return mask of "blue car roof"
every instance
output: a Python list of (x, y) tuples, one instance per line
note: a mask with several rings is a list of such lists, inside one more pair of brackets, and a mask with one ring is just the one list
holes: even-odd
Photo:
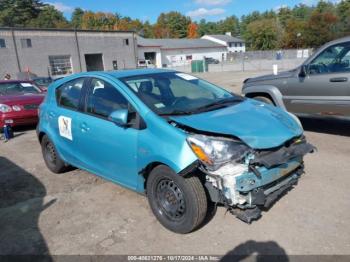
[(126, 70), (106, 71), (101, 71), (87, 72), (75, 74), (75, 76), (80, 76), (78, 75), (84, 76), (93, 74), (97, 74), (101, 76), (103, 75), (107, 76), (111, 76), (117, 78), (129, 77), (134, 76), (142, 75), (159, 73), (170, 72), (178, 72), (174, 70), (164, 69), (131, 69), (130, 70)]

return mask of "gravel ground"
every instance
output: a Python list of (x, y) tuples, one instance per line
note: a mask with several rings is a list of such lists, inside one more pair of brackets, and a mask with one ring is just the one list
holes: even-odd
[[(307, 139), (318, 148), (318, 152), (307, 156), (305, 160), (306, 172), (297, 186), (280, 200), (259, 220), (250, 225), (245, 224), (228, 213), (222, 208), (218, 208), (216, 214), (205, 226), (190, 234), (180, 235), (169, 232), (160, 225), (152, 214), (145, 197), (99, 178), (84, 171), (76, 170), (60, 175), (51, 174), (45, 166), (41, 155), (41, 151), (33, 128), (17, 130), (15, 139), (7, 143), (0, 143), (0, 254), (174, 254), (208, 254), (223, 255), (230, 252), (234, 254), (242, 253), (247, 254), (255, 253), (289, 255), (304, 254), (350, 254), (350, 197), (348, 191), (350, 184), (350, 123), (343, 121), (317, 120), (302, 119)], [(263, 72), (221, 72), (201, 74), (201, 77), (239, 93), (243, 79)]]

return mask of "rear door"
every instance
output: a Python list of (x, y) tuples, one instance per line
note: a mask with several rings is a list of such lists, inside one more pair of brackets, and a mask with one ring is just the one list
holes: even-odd
[(295, 77), (288, 80), (288, 86), (285, 90), (284, 99), (285, 104), (288, 110), (295, 113), (301, 113), (327, 115), (344, 116), (350, 116), (350, 41), (329, 46), (323, 51), (313, 60), (307, 66), (308, 75), (305, 77)]
[(79, 112), (83, 90), (83, 86), (88, 78), (78, 78), (65, 83), (56, 89), (56, 106), (49, 107), (48, 115), (49, 123), (56, 137), (53, 137), (56, 146), (66, 161), (73, 165), (80, 166), (83, 164), (79, 161), (79, 157), (76, 153), (75, 150), (77, 146), (77, 138), (80, 131), (77, 124), (79, 117), (83, 113)]

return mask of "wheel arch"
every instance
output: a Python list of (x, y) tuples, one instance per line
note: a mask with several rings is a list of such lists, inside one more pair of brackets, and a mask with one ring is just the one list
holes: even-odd
[(275, 105), (282, 108), (286, 110), (285, 106), (283, 102), (283, 98), (282, 94), (277, 87), (269, 85), (261, 85), (259, 86), (248, 86), (243, 88), (242, 92), (246, 97), (251, 98), (255, 97), (256, 96), (267, 96), (271, 98)]
[(149, 176), (153, 169), (161, 165), (166, 166), (171, 169), (180, 176), (186, 177), (192, 174), (197, 170), (199, 163), (197, 160), (179, 172), (175, 171), (173, 166), (170, 165), (161, 161), (153, 161), (145, 166), (142, 170), (139, 171), (139, 176), (143, 179), (142, 183), (140, 183), (139, 188), (140, 189), (146, 193), (146, 188), (147, 180)]
[(38, 139), (41, 144), (43, 137), (47, 134), (45, 132), (41, 131), (38, 133)]

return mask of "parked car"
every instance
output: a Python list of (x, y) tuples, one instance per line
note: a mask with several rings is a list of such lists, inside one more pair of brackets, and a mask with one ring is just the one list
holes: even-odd
[(47, 91), (48, 86), (53, 82), (52, 78), (50, 77), (36, 77), (31, 80), (42, 90), (45, 91)]
[(155, 66), (150, 60), (146, 60), (140, 59), (142, 60), (138, 60), (138, 68), (155, 68)]
[(219, 64), (219, 60), (215, 59), (211, 57), (206, 57), (205, 60), (207, 64)]
[(350, 119), (350, 36), (327, 43), (317, 51), (298, 68), (275, 75), (269, 75), (246, 79), (243, 86), (242, 93), (247, 97), (253, 98), (280, 107), (298, 115), (315, 116), (340, 117)]
[(12, 127), (23, 125), (35, 124), (38, 120), (38, 109), (44, 98), (45, 94), (36, 86), (30, 81), (12, 80), (7, 81), (0, 81), (0, 125), (1, 129), (6, 123)]
[(40, 120), (37, 131), (46, 165), (54, 173), (64, 172), (70, 164), (103, 177), (130, 189), (146, 194), (152, 211), (163, 226), (177, 233), (187, 233), (200, 226), (206, 215), (209, 203), (220, 203), (242, 220), (249, 223), (261, 215), (261, 210), (267, 208), (285, 192), (292, 188), (303, 172), (303, 156), (314, 148), (305, 141), (301, 124), (296, 117), (278, 108), (233, 94), (194, 76), (169, 70), (144, 69), (108, 72), (92, 72), (73, 75), (51, 85), (44, 103), (40, 107)]

